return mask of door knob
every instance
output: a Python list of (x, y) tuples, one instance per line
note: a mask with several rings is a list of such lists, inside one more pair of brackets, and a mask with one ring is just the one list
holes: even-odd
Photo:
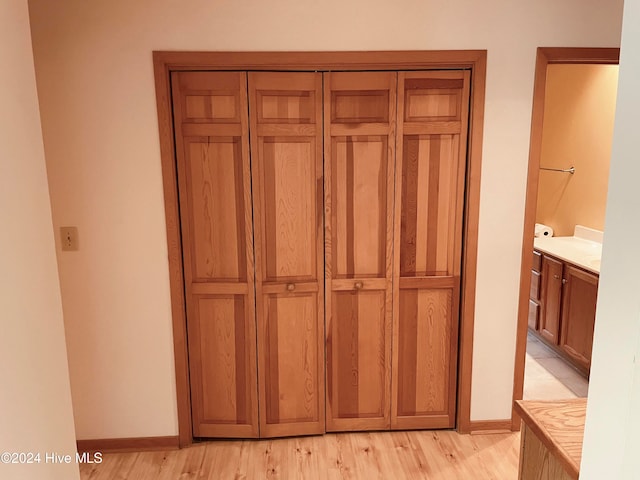
[(293, 283), (288, 283), (286, 287), (287, 291), (291, 292), (295, 290), (295, 284)]
[(363, 283), (364, 282), (358, 281), (354, 283), (354, 288), (355, 290), (359, 290), (363, 288)]

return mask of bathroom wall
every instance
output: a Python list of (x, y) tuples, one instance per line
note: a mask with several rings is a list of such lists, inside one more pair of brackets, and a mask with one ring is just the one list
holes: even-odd
[(585, 65), (553, 64), (548, 66), (547, 74), (541, 155), (541, 166), (564, 169), (575, 166), (575, 174), (546, 171), (540, 171), (536, 222), (550, 225), (558, 236), (573, 235), (574, 226), (578, 224), (600, 230), (604, 228), (606, 200), (618, 78), (618, 65)]

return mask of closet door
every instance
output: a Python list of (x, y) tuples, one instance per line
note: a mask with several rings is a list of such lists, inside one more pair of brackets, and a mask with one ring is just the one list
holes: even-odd
[(193, 430), (194, 437), (258, 437), (258, 427), (254, 277), (246, 76), (241, 73), (182, 72), (172, 74), (173, 99), (181, 224), (183, 247)]
[(390, 425), (392, 255), (395, 130), (396, 112), (396, 72), (325, 73), (324, 86), (325, 120), (325, 277), (327, 296), (327, 431), (388, 429)]
[(398, 142), (395, 228), (394, 317), (392, 429), (427, 428), (452, 428), (455, 420), (458, 327), (464, 192), (469, 96), (469, 73), (464, 71), (398, 73)]
[(250, 116), (256, 257), (256, 284), (258, 335), (258, 359), (260, 410), (260, 431), (262, 437), (313, 434), (325, 432), (324, 391), (324, 299), (323, 276), (322, 147), (322, 75), (315, 73), (265, 73), (249, 73)]

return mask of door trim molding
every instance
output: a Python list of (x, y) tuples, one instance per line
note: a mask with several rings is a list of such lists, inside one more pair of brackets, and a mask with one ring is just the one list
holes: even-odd
[(476, 280), (480, 187), (487, 55), (486, 50), (453, 50), (447, 51), (291, 52), (183, 52), (153, 51), (153, 58), (166, 221), (175, 366), (179, 441), (181, 448), (193, 442), (191, 420), (185, 303), (176, 166), (171, 103), (170, 74), (174, 71), (203, 70), (277, 70), (284, 71), (375, 70), (418, 70), (458, 68), (471, 70), (471, 95), (467, 174), (466, 178), (461, 291), (457, 404), (457, 430), (462, 433), (468, 433), (472, 427), (470, 419), (473, 340)]
[[(537, 52), (535, 70), (529, 156), (524, 219), (519, 297), (514, 374), (513, 406), (516, 400), (522, 399), (524, 380), (524, 368), (526, 349), (528, 306), (532, 264), (532, 257), (539, 175), (547, 68), (549, 64), (618, 64), (620, 48), (566, 48), (538, 47)], [(512, 406), (512, 430), (518, 430), (520, 426), (520, 419)]]

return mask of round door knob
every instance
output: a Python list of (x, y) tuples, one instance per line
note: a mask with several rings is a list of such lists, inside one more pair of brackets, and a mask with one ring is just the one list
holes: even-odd
[(359, 281), (358, 281), (354, 283), (354, 289), (359, 290), (363, 288), (363, 282)]
[(288, 283), (286, 287), (289, 292), (291, 292), (295, 290), (295, 284), (291, 283)]

